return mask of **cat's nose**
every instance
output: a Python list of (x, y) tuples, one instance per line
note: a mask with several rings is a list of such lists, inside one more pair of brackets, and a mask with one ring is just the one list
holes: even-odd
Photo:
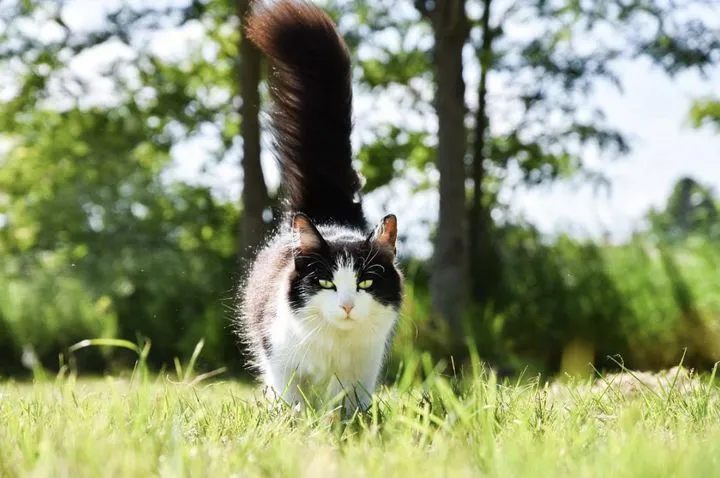
[(352, 303), (345, 303), (340, 306), (344, 309), (347, 315), (349, 315), (354, 306), (354, 304)]

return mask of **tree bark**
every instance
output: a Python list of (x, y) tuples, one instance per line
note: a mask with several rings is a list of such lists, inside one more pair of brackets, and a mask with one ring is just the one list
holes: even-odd
[(478, 88), (478, 106), (475, 122), (474, 145), (471, 174), (473, 190), (469, 214), (469, 247), (471, 286), (471, 296), (474, 302), (484, 306), (492, 295), (492, 290), (497, 283), (499, 267), (497, 254), (492, 242), (492, 221), (490, 213), (490, 205), (486, 204), (482, 189), (486, 174), (484, 161), (487, 156), (487, 142), (490, 126), (487, 111), (487, 76), (491, 67), (493, 51), (492, 52), (493, 34), (490, 23), (492, 0), (485, 0), (483, 14), (481, 18), (482, 40), (478, 54), (481, 70)]
[(415, 4), (431, 21), (435, 42), (433, 61), (436, 90), (435, 99), (435, 108), (438, 119), (438, 140), (436, 164), (440, 174), (439, 187), (439, 219), (435, 241), (431, 280), (432, 307), (435, 316), (447, 322), (453, 335), (452, 339), (458, 341), (462, 336), (462, 318), (467, 303), (468, 281), (466, 243), (465, 159), (467, 136), (464, 120), (466, 111), (464, 97), (465, 86), (463, 77), (462, 50), (469, 35), (469, 27), (465, 10), (464, 0), (445, 0), (432, 2), (432, 10), (426, 8), (426, 3), (420, 1)]
[(241, 33), (239, 43), (239, 51), (240, 57), (238, 63), (239, 89), (242, 102), (240, 107), (241, 125), (241, 133), (243, 141), (243, 153), (242, 162), (243, 178), (242, 201), (243, 205), (239, 235), (239, 259), (246, 259), (252, 256), (256, 247), (262, 243), (267, 227), (262, 215), (270, 203), (260, 160), (260, 130), (259, 117), (260, 103), (259, 86), (261, 75), (261, 53), (244, 35), (245, 19), (250, 10), (252, 0), (237, 0), (236, 7), (241, 23)]

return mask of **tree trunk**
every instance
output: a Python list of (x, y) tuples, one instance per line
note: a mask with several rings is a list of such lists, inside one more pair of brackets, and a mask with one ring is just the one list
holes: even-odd
[[(240, 108), (241, 122), (241, 133), (243, 141), (243, 156), (242, 160), (243, 178), (243, 186), (242, 195), (243, 211), (240, 223), (239, 240), (239, 255), (242, 260), (251, 257), (256, 247), (262, 243), (267, 227), (262, 215), (269, 206), (269, 198), (260, 160), (260, 136), (259, 113), (260, 103), (259, 86), (261, 74), (261, 55), (258, 49), (244, 37), (244, 31), (241, 31), (239, 47), (240, 57), (238, 63), (239, 86), (242, 103)], [(241, 21), (241, 28), (244, 29), (246, 18), (253, 0), (237, 0), (237, 13)]]
[(435, 242), (431, 280), (432, 305), (434, 314), (447, 322), (453, 334), (452, 339), (457, 342), (462, 336), (462, 318), (467, 301), (467, 286), (468, 282), (466, 244), (466, 233), (465, 162), (467, 134), (464, 122), (465, 110), (462, 50), (470, 32), (465, 10), (464, 0), (433, 1), (431, 11), (423, 1), (416, 2), (416, 6), (431, 20), (435, 42), (433, 62), (436, 88), (435, 107), (438, 119), (438, 143), (436, 164), (440, 174), (439, 187), (439, 219)]
[(492, 48), (493, 36), (490, 24), (490, 17), (492, 0), (485, 0), (483, 14), (481, 19), (482, 41), (478, 55), (481, 68), (480, 78), (478, 88), (478, 108), (476, 113), (474, 147), (471, 178), (473, 185), (473, 192), (469, 215), (469, 245), (471, 288), (471, 295), (474, 302), (484, 306), (492, 295), (492, 290), (498, 282), (497, 274), (499, 269), (498, 258), (492, 239), (492, 221), (490, 213), (490, 205), (485, 203), (482, 188), (486, 173), (484, 161), (487, 156), (487, 140), (489, 136), (489, 120), (487, 114), (487, 76), (491, 66), (493, 53)]

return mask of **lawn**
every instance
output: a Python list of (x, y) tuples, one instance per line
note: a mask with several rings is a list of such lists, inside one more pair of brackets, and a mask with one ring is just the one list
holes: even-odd
[(68, 377), (26, 383), (0, 382), (0, 476), (70, 477), (289, 476), (295, 477), (486, 476), (612, 477), (631, 476), (720, 476), (720, 393), (713, 375), (689, 378), (679, 368), (657, 378), (625, 375), (573, 384), (540, 385), (534, 380), (498, 383), (492, 375), (475, 373), (472, 378), (454, 380), (434, 373), (422, 382), (412, 381), (410, 372), (380, 391), (373, 409), (349, 422), (336, 420), (331, 412), (312, 412), (295, 418), (289, 411), (272, 410), (263, 404), (258, 387), (218, 378), (193, 384), (168, 377), (87, 379)]

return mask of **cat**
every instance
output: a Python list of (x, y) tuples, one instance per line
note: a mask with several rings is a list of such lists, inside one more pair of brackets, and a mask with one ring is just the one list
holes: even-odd
[(353, 168), (351, 143), (352, 113), (351, 63), (348, 50), (333, 21), (321, 8), (298, 0), (282, 0), (254, 7), (247, 20), (246, 35), (268, 58), (272, 67), (269, 87), (272, 104), (270, 114), (276, 153), (281, 168), (281, 186), (284, 199), (281, 227), (258, 253), (240, 292), (238, 331), (249, 350), (251, 361), (272, 397), (303, 410), (309, 401), (344, 397), (344, 411), (366, 410), (370, 404), (402, 304), (403, 278), (396, 259), (397, 217), (391, 214), (384, 217), (376, 227), (370, 229), (362, 210), (360, 177)]

